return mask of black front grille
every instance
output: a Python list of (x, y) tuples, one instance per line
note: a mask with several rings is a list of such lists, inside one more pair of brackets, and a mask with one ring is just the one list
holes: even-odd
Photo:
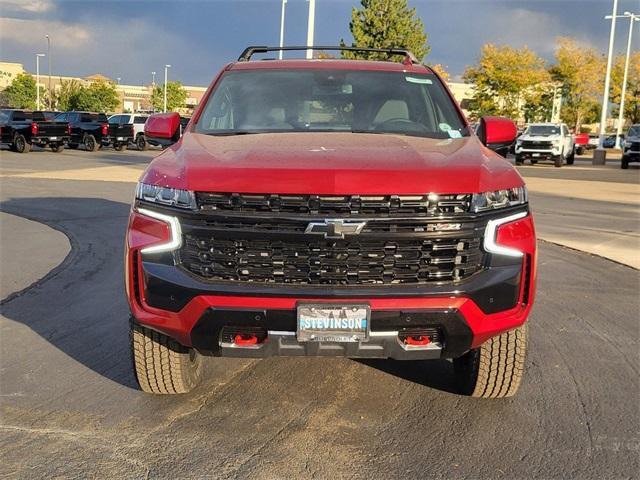
[(521, 147), (524, 148), (531, 149), (529, 148), (547, 149), (551, 149), (553, 145), (551, 141), (532, 141), (526, 140), (521, 142)]
[(415, 284), (438, 281), (458, 281), (471, 275), (479, 269), (482, 255), (479, 238), (411, 238), (392, 240), (377, 240), (356, 236), (338, 241), (319, 239), (307, 240), (307, 236), (302, 236), (300, 240), (261, 238), (230, 239), (217, 237), (195, 230), (185, 234), (181, 255), (183, 267), (202, 279), (212, 281), (252, 282), (276, 284), (333, 285), (390, 284)]
[(196, 192), (198, 208), (203, 211), (217, 211), (229, 213), (255, 213), (300, 214), (342, 216), (360, 215), (365, 216), (405, 216), (409, 215), (426, 216), (459, 215), (468, 213), (471, 201), (471, 195), (466, 194), (430, 196), (426, 195), (346, 195), (340, 196), (306, 195), (251, 194)]

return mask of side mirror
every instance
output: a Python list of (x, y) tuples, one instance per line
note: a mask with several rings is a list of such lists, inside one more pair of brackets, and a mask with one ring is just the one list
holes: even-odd
[(512, 144), (513, 144), (517, 136), (517, 128), (515, 124), (511, 119), (503, 117), (486, 116), (481, 118), (477, 133), (483, 145), (501, 155), (506, 157)]
[(181, 134), (180, 121), (180, 117), (178, 113), (173, 112), (171, 113), (162, 113), (150, 115), (146, 121), (144, 127), (144, 133), (147, 140), (151, 145), (166, 147), (176, 143), (179, 139)]

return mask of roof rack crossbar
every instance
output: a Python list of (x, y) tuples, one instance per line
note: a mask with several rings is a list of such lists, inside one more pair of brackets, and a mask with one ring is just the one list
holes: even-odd
[(339, 46), (286, 46), (282, 47), (256, 46), (248, 46), (238, 58), (238, 61), (249, 61), (254, 54), (261, 53), (284, 51), (304, 51), (308, 50), (321, 51), (325, 50), (334, 51), (372, 52), (381, 53), (386, 53), (390, 55), (401, 55), (408, 59), (411, 63), (416, 64), (420, 63), (412, 52), (405, 48), (379, 48), (361, 47)]

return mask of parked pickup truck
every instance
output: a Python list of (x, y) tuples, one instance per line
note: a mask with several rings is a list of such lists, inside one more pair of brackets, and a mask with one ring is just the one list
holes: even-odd
[(144, 134), (144, 126), (148, 118), (148, 114), (135, 113), (137, 114), (122, 113), (124, 114), (116, 114), (109, 117), (109, 123), (115, 123), (123, 125), (127, 125), (129, 124), (133, 125), (133, 141), (138, 149), (143, 151), (148, 149), (148, 143)]
[(118, 151), (126, 150), (128, 148), (128, 144), (134, 141), (134, 124), (126, 122), (126, 116), (114, 115), (108, 118), (108, 128), (107, 135), (102, 138), (102, 146), (113, 146), (114, 149)]
[(575, 147), (574, 138), (565, 124), (545, 123), (541, 124), (531, 124), (516, 141), (515, 154), (515, 160), (517, 165), (522, 165), (525, 160), (529, 159), (532, 165), (541, 160), (549, 160), (553, 161), (556, 167), (560, 167), (565, 163), (571, 166), (574, 162), (575, 156)]
[(577, 133), (574, 135), (575, 149), (575, 153), (579, 155), (583, 155), (587, 150), (595, 149), (597, 146), (597, 141), (595, 145), (591, 142), (590, 134), (586, 133)]
[(625, 138), (623, 145), (623, 153), (621, 161), (621, 169), (628, 169), (629, 163), (632, 162), (640, 162), (640, 124), (636, 124), (631, 126)]
[(69, 139), (69, 128), (67, 122), (47, 121), (44, 114), (38, 111), (34, 112), (22, 110), (5, 109), (0, 111), (0, 143), (9, 145), (11, 150), (21, 153), (28, 153), (33, 145), (44, 147), (48, 146), (53, 151), (58, 153), (63, 151), (65, 144)]
[[(166, 114), (152, 114), (147, 121), (144, 129), (145, 133), (145, 137), (149, 145), (158, 146), (165, 148), (176, 142), (180, 139), (190, 120), (190, 117), (178, 116), (176, 122), (176, 128), (171, 130), (171, 133), (170, 137), (166, 137), (166, 132), (162, 130), (158, 131), (156, 128), (156, 118), (166, 118)], [(160, 125), (163, 129), (165, 126), (161, 120)], [(176, 118), (175, 116), (171, 116), (172, 120)]]
[[(509, 118), (482, 117), (476, 136), (442, 79), (405, 49), (373, 49), (379, 53), (402, 56), (403, 62), (331, 59), (251, 61), (255, 52), (279, 51), (278, 47), (249, 47), (238, 60), (222, 68), (178, 141), (152, 160), (139, 180), (127, 227), (125, 257), (126, 291), (131, 312), (131, 346), (137, 380), (144, 391), (163, 394), (188, 392), (201, 376), (203, 355), (259, 358), (273, 356), (338, 356), (405, 360), (452, 359), (457, 383), (462, 393), (487, 398), (509, 397), (517, 392), (524, 370), (528, 318), (535, 295), (536, 239), (524, 181), (512, 165), (492, 150), (507, 148), (515, 140), (516, 126)], [(151, 116), (144, 130), (166, 140), (176, 138), (181, 123), (178, 113)], [(335, 50), (359, 50), (353, 47), (331, 47)], [(287, 47), (303, 54), (307, 48)]]
[(56, 118), (57, 121), (61, 121), (68, 122), (71, 134), (68, 147), (72, 149), (77, 149), (79, 145), (83, 145), (87, 151), (96, 151), (102, 147), (103, 139), (109, 135), (109, 128), (107, 115), (100, 113), (72, 111), (59, 114)]

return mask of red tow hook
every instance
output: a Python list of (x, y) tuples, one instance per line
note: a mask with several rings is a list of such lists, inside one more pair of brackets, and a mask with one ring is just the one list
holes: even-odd
[(428, 336), (424, 335), (417, 335), (415, 336), (409, 336), (405, 338), (405, 342), (407, 345), (420, 346), (424, 346), (429, 344), (430, 340)]
[(239, 346), (249, 346), (258, 344), (258, 338), (256, 335), (246, 334), (236, 334), (234, 337), (234, 343)]

